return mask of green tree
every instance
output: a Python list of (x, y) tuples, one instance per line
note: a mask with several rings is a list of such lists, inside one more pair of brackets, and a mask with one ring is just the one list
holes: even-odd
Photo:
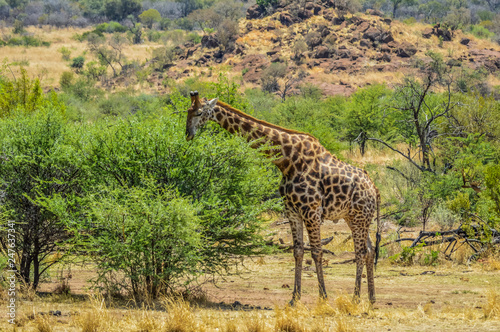
[(144, 25), (151, 29), (154, 23), (158, 23), (161, 19), (161, 15), (156, 9), (150, 8), (139, 15), (139, 18)]
[(361, 155), (364, 155), (368, 139), (371, 135), (383, 133), (381, 129), (382, 123), (384, 98), (390, 95), (390, 92), (385, 85), (375, 85), (359, 90), (351, 96), (342, 120), (345, 129), (344, 136), (351, 142), (355, 142), (359, 143)]
[(104, 7), (104, 13), (108, 19), (116, 21), (121, 21), (125, 19), (130, 15), (137, 17), (142, 7), (141, 3), (137, 0), (106, 0)]
[(390, 1), (393, 5), (392, 17), (394, 18), (396, 17), (396, 13), (398, 8), (403, 5), (411, 6), (416, 4), (419, 2), (416, 0), (390, 0)]

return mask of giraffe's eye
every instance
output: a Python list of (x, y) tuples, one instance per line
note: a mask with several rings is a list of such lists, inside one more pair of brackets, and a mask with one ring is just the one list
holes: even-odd
[(195, 116), (201, 116), (202, 114), (202, 112), (199, 112), (195, 113)]

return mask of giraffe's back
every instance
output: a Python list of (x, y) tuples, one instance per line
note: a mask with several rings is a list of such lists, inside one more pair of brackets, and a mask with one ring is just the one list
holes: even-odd
[(322, 164), (321, 170), (321, 174), (323, 216), (324, 219), (332, 220), (336, 220), (341, 218), (348, 219), (353, 216), (363, 214), (370, 222), (376, 210), (377, 190), (366, 171), (356, 167), (335, 159), (331, 159), (328, 163)]

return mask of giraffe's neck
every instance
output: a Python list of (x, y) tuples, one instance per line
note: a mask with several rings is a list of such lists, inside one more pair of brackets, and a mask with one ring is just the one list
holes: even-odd
[(210, 119), (216, 122), (223, 128), (233, 134), (238, 133), (246, 137), (248, 141), (255, 140), (254, 148), (267, 144), (270, 148), (265, 150), (266, 154), (272, 158), (272, 162), (286, 175), (291, 163), (291, 155), (293, 135), (276, 126), (264, 123), (249, 116), (243, 115), (219, 105), (215, 107)]

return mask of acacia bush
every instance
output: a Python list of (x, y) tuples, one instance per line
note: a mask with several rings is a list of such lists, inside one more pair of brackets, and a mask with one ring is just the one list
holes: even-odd
[[(111, 295), (126, 292), (138, 301), (146, 300), (170, 292), (177, 291), (180, 286), (187, 285), (203, 271), (197, 267), (202, 263), (200, 248), (202, 243), (198, 210), (188, 199), (180, 197), (179, 193), (174, 190), (157, 189), (154, 183), (141, 187), (119, 187), (112, 189), (106, 185), (89, 197), (87, 231), (90, 237), (86, 243), (97, 264), (98, 277), (93, 280), (96, 287)], [(82, 232), (81, 224), (77, 229)]]
[(2, 217), (0, 227), (0, 247), (5, 253), (7, 249), (6, 234), (6, 222), (11, 221), (15, 223), (16, 236), (15, 259), (17, 272), (23, 283), (36, 289), (44, 273), (64, 256), (65, 250), (59, 255), (53, 255), (60, 250), (59, 244), (63, 244), (70, 236), (58, 215), (45, 206), (45, 202), (56, 198), (70, 201), (83, 190), (85, 168), (82, 164), (83, 157), (76, 152), (74, 144), (77, 132), (67, 126), (64, 117), (64, 106), (58, 103), (55, 95), (51, 95), (49, 100), (44, 96), (39, 96), (33, 110), (20, 104), (0, 121), (0, 213)]

